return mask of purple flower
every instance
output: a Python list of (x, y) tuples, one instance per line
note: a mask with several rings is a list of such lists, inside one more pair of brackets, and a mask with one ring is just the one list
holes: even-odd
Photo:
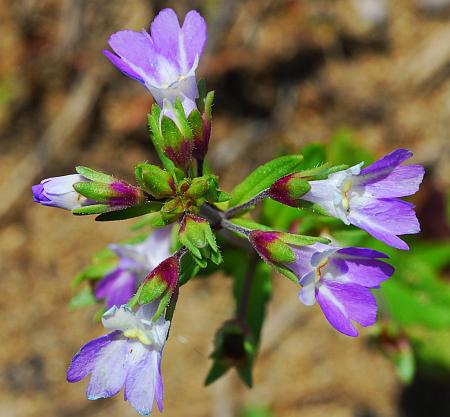
[(399, 149), (361, 170), (362, 163), (345, 170), (331, 174), (326, 180), (310, 181), (311, 190), (300, 198), (304, 200), (315, 203), (325, 210), (328, 215), (339, 218), (346, 224), (352, 224), (365, 230), (379, 240), (393, 247), (400, 249), (409, 249), (408, 245), (398, 237), (398, 235), (419, 233), (420, 228), (413, 205), (398, 198), (408, 196), (417, 192), (424, 176), (424, 168), (420, 165), (413, 165), (401, 166), (401, 163), (413, 155), (409, 150)]
[(109, 247), (120, 257), (118, 266), (101, 280), (99, 282), (96, 287), (95, 294), (97, 299), (106, 299), (106, 307), (119, 306), (127, 303), (135, 292), (137, 287), (156, 266), (170, 255), (172, 225), (163, 228), (155, 230), (144, 242), (134, 245), (129, 244), (123, 245), (114, 244)]
[(307, 244), (299, 244), (302, 238), (305, 242), (307, 238), (278, 232), (256, 230), (250, 233), (250, 241), (254, 247), (263, 258), (292, 280), (303, 286), (298, 298), (306, 305), (313, 305), (317, 300), (330, 324), (339, 331), (350, 336), (357, 336), (358, 332), (352, 323), (354, 321), (363, 326), (369, 326), (375, 323), (377, 308), (376, 301), (369, 288), (379, 288), (380, 284), (391, 276), (394, 271), (393, 267), (377, 258), (388, 258), (385, 254), (370, 249), (353, 247), (341, 248), (319, 243)]
[(155, 18), (151, 25), (150, 34), (144, 30), (140, 32), (125, 30), (114, 33), (109, 39), (109, 44), (114, 53), (106, 50), (102, 51), (114, 65), (127, 76), (137, 80), (150, 90), (159, 106), (163, 107), (163, 100), (166, 99), (173, 104), (176, 97), (180, 97), (187, 116), (195, 106), (195, 100), (198, 96), (198, 91), (195, 72), (207, 38), (207, 30), (205, 20), (195, 11), (191, 11), (187, 14), (181, 28), (175, 12), (171, 9), (163, 9)]
[(297, 257), (296, 261), (288, 266), (299, 278), (299, 284), (303, 287), (299, 294), (300, 301), (306, 305), (313, 305), (317, 301), (330, 324), (338, 331), (349, 336), (357, 336), (358, 332), (352, 322), (353, 321), (365, 327), (373, 325), (376, 321), (377, 305), (375, 298), (369, 288), (379, 288), (380, 284), (391, 276), (394, 271), (394, 267), (376, 258), (388, 258), (385, 254), (370, 249), (353, 247), (342, 248), (332, 247), (318, 243), (310, 246), (299, 247), (295, 250)]
[(34, 201), (43, 205), (61, 208), (68, 210), (71, 210), (92, 204), (91, 201), (74, 190), (73, 185), (78, 182), (88, 182), (89, 180), (78, 174), (69, 175), (44, 179), (40, 184), (32, 186), (33, 197)]
[(150, 415), (154, 400), (162, 412), (163, 386), (161, 371), (161, 358), (170, 323), (160, 316), (155, 322), (151, 320), (159, 304), (156, 302), (140, 307), (135, 313), (126, 306), (118, 308), (113, 307), (104, 314), (102, 320), (104, 328), (113, 332), (95, 339), (84, 345), (74, 357), (67, 371), (67, 382), (75, 383), (92, 374), (86, 391), (88, 399), (93, 400), (115, 396), (124, 386), (124, 399), (130, 403), (136, 411), (143, 415)]

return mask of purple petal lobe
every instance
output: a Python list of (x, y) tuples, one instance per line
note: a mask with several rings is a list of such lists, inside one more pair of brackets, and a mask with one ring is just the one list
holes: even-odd
[(126, 359), (128, 351), (129, 345), (126, 339), (116, 339), (103, 348), (96, 360), (95, 365), (92, 371), (92, 375), (86, 392), (89, 400), (95, 400), (101, 398), (105, 398), (113, 396), (120, 391), (125, 381), (127, 373)]
[(356, 284), (333, 282), (328, 281), (319, 287), (317, 296), (317, 300), (330, 324), (339, 331), (349, 336), (356, 336), (359, 334), (351, 322), (352, 320), (363, 326), (369, 326), (375, 324), (376, 318), (377, 306), (376, 301), (370, 290), (361, 286)]
[(388, 172), (406, 160), (412, 157), (414, 155), (409, 150), (403, 149), (397, 149), (384, 157), (363, 169), (361, 171), (360, 175), (365, 175), (374, 174), (378, 175), (383, 172), (386, 173)]
[(143, 77), (136, 72), (124, 61), (121, 58), (107, 50), (102, 50), (103, 54), (125, 75), (140, 82), (141, 84), (145, 84)]
[(202, 16), (197, 11), (190, 11), (186, 16), (183, 24), (182, 29), (185, 50), (189, 69), (192, 69), (202, 54), (207, 37), (207, 28), (206, 23)]
[(375, 173), (365, 176), (360, 177), (361, 182), (360, 184), (364, 185), (364, 190), (369, 193), (378, 198), (388, 198), (408, 196), (414, 194), (418, 191), (424, 175), (424, 168), (420, 165), (409, 165), (397, 167), (387, 173), (380, 172), (379, 174)]
[(398, 237), (396, 235), (413, 234), (420, 232), (420, 226), (411, 203), (396, 199), (377, 199), (354, 209), (349, 217), (350, 222), (354, 225), (363, 229), (379, 240), (395, 248), (406, 250), (410, 247)]
[(156, 351), (148, 349), (142, 345), (135, 344), (132, 359), (130, 356), (130, 368), (126, 379), (124, 395), (126, 400), (129, 401), (135, 410), (142, 415), (150, 415), (154, 400), (162, 382), (159, 366), (160, 353)]
[(181, 30), (177, 16), (173, 10), (168, 8), (161, 11), (155, 18), (151, 26), (151, 34), (155, 47), (156, 52), (165, 57), (174, 67), (175, 65), (180, 72), (182, 69), (178, 64), (180, 60), (180, 47), (179, 49), (180, 34)]
[(366, 248), (356, 247), (346, 247), (338, 250), (337, 253), (341, 255), (347, 255), (355, 257), (378, 258), (387, 258), (389, 257), (385, 254), (381, 252)]
[(117, 336), (118, 332), (114, 332), (95, 339), (83, 346), (80, 350), (73, 358), (67, 372), (67, 381), (72, 383), (80, 381), (93, 371), (97, 360), (105, 347), (109, 345)]
[(114, 305), (118, 307), (128, 302), (133, 295), (136, 289), (136, 277), (130, 272), (120, 269), (116, 269), (104, 277), (96, 286), (95, 294), (97, 299), (106, 299), (106, 306), (108, 310)]
[[(111, 35), (108, 42), (113, 51), (119, 56), (128, 68), (132, 70), (133, 78), (138, 78), (147, 81), (147, 78), (155, 75), (155, 70), (154, 66), (155, 58), (155, 54), (152, 40), (146, 32), (138, 32), (130, 30), (122, 30)], [(122, 71), (126, 67), (122, 65), (117, 67)], [(113, 64), (117, 65), (117, 61), (112, 63), (115, 63)], [(107, 55), (110, 60), (111, 58)]]
[(336, 255), (329, 259), (328, 270), (336, 279), (361, 285), (370, 288), (376, 288), (384, 281), (388, 279), (394, 272), (394, 268), (390, 265), (380, 260), (360, 257), (354, 257), (346, 255), (342, 256)]

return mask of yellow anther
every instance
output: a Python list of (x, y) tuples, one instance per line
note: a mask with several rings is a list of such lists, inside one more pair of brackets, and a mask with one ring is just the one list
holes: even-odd
[(316, 281), (318, 281), (321, 279), (322, 269), (322, 268), (326, 266), (328, 262), (328, 258), (325, 258), (320, 262), (316, 268), (315, 273), (316, 277)]
[(347, 210), (349, 209), (349, 200), (347, 194), (350, 190), (352, 186), (352, 181), (348, 180), (344, 185), (342, 189), (342, 204), (346, 211)]
[(130, 338), (136, 338), (143, 344), (148, 345), (152, 344), (152, 342), (142, 330), (138, 329), (131, 329), (127, 330), (123, 333), (125, 337)]

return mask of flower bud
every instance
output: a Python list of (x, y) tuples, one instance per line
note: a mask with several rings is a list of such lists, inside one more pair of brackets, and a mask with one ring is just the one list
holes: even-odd
[(277, 181), (269, 188), (268, 193), (271, 198), (279, 202), (290, 206), (297, 207), (300, 205), (300, 198), (310, 190), (311, 188), (310, 184), (304, 179), (304, 175), (301, 173), (294, 173), (281, 178)]
[(289, 263), (295, 261), (296, 257), (293, 251), (283, 238), (285, 234), (283, 232), (254, 230), (250, 233), (249, 240), (257, 252), (266, 260), (276, 264)]
[(219, 264), (222, 260), (215, 238), (208, 221), (199, 217), (187, 213), (183, 218), (180, 225), (179, 238), (180, 242), (190, 251), (195, 261), (202, 267), (206, 267), (207, 264), (206, 259), (211, 259), (215, 264)]
[(89, 182), (78, 182), (73, 185), (74, 189), (80, 194), (98, 203), (103, 203), (116, 210), (140, 204), (144, 202), (145, 198), (144, 194), (140, 188), (131, 185), (122, 180), (114, 179), (109, 183), (105, 183), (93, 181)]
[(167, 222), (171, 222), (177, 220), (181, 215), (184, 211), (184, 208), (182, 203), (180, 199), (179, 198), (175, 198), (175, 199), (170, 200), (164, 204), (160, 211), (162, 219)]
[(210, 183), (207, 178), (202, 177), (198, 177), (193, 179), (191, 184), (186, 192), (187, 197), (198, 198), (202, 197), (209, 191), (210, 185)]
[(154, 269), (150, 273), (141, 285), (132, 303), (137, 301), (140, 304), (147, 304), (160, 297), (160, 301), (158, 310), (153, 317), (153, 320), (156, 320), (167, 306), (173, 293), (177, 287), (180, 270), (180, 263), (178, 257), (172, 256), (163, 261)]
[(75, 183), (88, 182), (90, 181), (81, 175), (77, 174), (68, 175), (44, 179), (41, 183), (33, 186), (32, 189), (33, 197), (34, 201), (46, 206), (56, 207), (68, 210), (71, 210), (92, 204), (92, 201), (87, 198), (76, 191), (73, 186)]
[(157, 199), (169, 197), (173, 196), (175, 193), (175, 185), (172, 176), (166, 171), (157, 166), (145, 163), (136, 165), (135, 172), (136, 179), (142, 189)]

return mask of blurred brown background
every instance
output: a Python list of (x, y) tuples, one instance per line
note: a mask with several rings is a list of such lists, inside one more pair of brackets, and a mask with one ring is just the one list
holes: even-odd
[[(139, 84), (122, 76), (101, 54), (112, 31), (147, 28), (156, 11), (173, 6), (181, 16), (192, 7), (201, 11), (209, 23), (209, 40), (199, 73), (217, 93), (210, 160), (228, 190), (258, 164), (284, 150), (294, 152), (310, 141), (324, 142), (340, 127), (352, 128), (360, 142), (378, 155), (401, 146), (415, 151), (415, 161), (429, 166), (429, 189), (442, 190), (449, 186), (450, 58), (449, 1), (445, 0), (296, 0), (219, 0), (197, 1), (103, 0), (0, 0), (0, 128), (2, 151), (0, 155), (0, 268), (1, 280), (0, 417), (56, 417), (133, 416), (136, 412), (120, 399), (90, 402), (84, 398), (85, 383), (66, 384), (65, 370), (73, 354), (86, 342), (102, 332), (92, 321), (92, 310), (70, 311), (67, 304), (72, 295), (68, 282), (88, 261), (92, 252), (129, 235), (129, 222), (94, 224), (92, 218), (74, 218), (69, 213), (32, 204), (30, 186), (43, 178), (71, 173), (75, 165), (87, 165), (132, 180), (132, 167), (142, 160), (156, 161), (146, 130), (146, 115), (153, 99)], [(414, 403), (415, 388), (403, 389), (390, 362), (367, 346), (366, 335), (356, 340), (334, 333), (317, 308), (305, 309), (296, 300), (296, 291), (286, 279), (275, 280), (275, 293), (263, 335), (262, 353), (257, 361), (254, 390), (244, 389), (233, 373), (211, 387), (203, 387), (214, 330), (231, 315), (231, 301), (224, 296), (231, 283), (219, 275), (208, 281), (195, 281), (182, 290), (163, 364), (166, 417), (236, 417), (244, 405), (266, 405), (275, 416), (388, 417), (392, 416), (449, 415), (434, 413), (449, 394), (429, 386), (420, 405)]]

